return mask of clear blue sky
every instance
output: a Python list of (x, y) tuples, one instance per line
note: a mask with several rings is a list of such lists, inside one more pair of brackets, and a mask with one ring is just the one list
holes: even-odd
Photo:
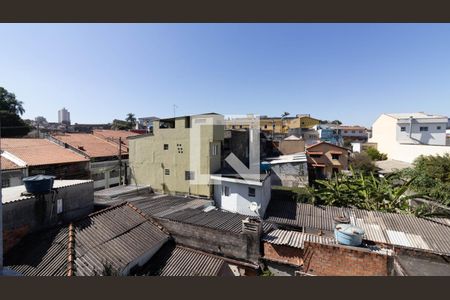
[(422, 111), (450, 116), (450, 24), (0, 24), (0, 85), (15, 93), (18, 99), (25, 102), (25, 119), (43, 115), (50, 121), (57, 121), (57, 110), (64, 106), (70, 110), (72, 122), (85, 123), (111, 122), (115, 118), (125, 118), (126, 113), (131, 112), (138, 116), (152, 116), (169, 117), (173, 115), (173, 103), (178, 106), (177, 115), (199, 113), (212, 111), (224, 114), (240, 114), (253, 113), (277, 116), (286, 111), (292, 113), (308, 113), (320, 119), (339, 119), (348, 124), (370, 125), (381, 112), (405, 112)]

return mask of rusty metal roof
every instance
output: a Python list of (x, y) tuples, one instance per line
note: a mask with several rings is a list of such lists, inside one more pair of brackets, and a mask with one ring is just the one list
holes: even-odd
[(450, 228), (448, 219), (436, 218), (419, 218), (412, 215), (380, 212), (378, 211), (370, 211), (359, 209), (328, 206), (316, 206), (309, 204), (286, 201), (273, 201), (270, 203), (266, 213), (266, 221), (281, 224), (302, 228), (333, 231), (333, 218), (344, 214), (350, 218), (351, 223), (365, 230), (365, 239), (375, 242), (418, 249), (425, 250), (436, 253), (450, 255)]
[(314, 234), (307, 233), (296, 231), (278, 229), (274, 229), (276, 230), (271, 231), (263, 236), (262, 240), (271, 244), (282, 245), (303, 249), (305, 241), (318, 243), (323, 244), (336, 244), (336, 240), (334, 238), (330, 237), (321, 236)]

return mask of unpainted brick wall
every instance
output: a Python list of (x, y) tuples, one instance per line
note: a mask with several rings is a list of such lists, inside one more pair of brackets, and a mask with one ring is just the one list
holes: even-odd
[(388, 276), (390, 272), (389, 266), (391, 262), (392, 257), (372, 252), (368, 249), (338, 245), (328, 245), (309, 242), (305, 242), (304, 253), (304, 262), (303, 271), (310, 274), (322, 276)]
[(301, 266), (303, 263), (303, 250), (301, 249), (287, 246), (271, 244), (264, 241), (263, 247), (264, 251), (264, 258), (269, 260), (278, 262), (285, 263), (297, 266)]

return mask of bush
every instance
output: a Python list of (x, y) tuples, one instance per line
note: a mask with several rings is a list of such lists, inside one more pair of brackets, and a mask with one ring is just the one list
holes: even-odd
[(292, 187), (276, 186), (272, 186), (272, 200), (293, 200), (299, 202), (307, 203), (312, 201), (313, 199), (310, 188), (308, 187)]
[(356, 153), (352, 156), (350, 164), (351, 168), (357, 172), (360, 172), (364, 174), (369, 174), (374, 172), (378, 169), (377, 168), (368, 153), (363, 152), (361, 153)]
[(387, 159), (387, 155), (378, 151), (376, 148), (370, 147), (366, 150), (366, 152), (371, 159), (371, 160), (376, 161), (385, 160)]

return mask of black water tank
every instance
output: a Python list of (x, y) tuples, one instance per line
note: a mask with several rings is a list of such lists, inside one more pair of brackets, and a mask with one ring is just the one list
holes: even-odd
[(37, 194), (47, 193), (51, 191), (53, 186), (55, 176), (41, 175), (38, 175), (34, 176), (23, 178), (23, 180), (26, 190), (28, 193)]

